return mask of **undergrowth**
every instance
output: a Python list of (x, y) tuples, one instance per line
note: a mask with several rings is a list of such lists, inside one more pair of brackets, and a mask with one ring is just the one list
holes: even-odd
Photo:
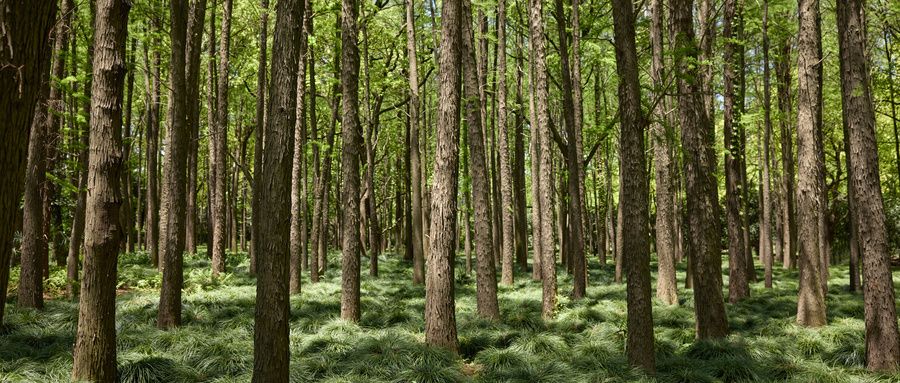
[[(305, 274), (301, 294), (292, 297), (290, 330), (291, 380), (297, 382), (715, 382), (900, 382), (900, 375), (875, 375), (865, 371), (863, 307), (861, 295), (847, 293), (847, 268), (832, 266), (828, 302), (829, 325), (816, 330), (794, 325), (797, 271), (776, 270), (774, 289), (764, 289), (761, 282), (752, 284), (752, 297), (736, 305), (727, 305), (731, 335), (719, 341), (695, 341), (691, 290), (679, 289), (680, 305), (668, 307), (654, 301), (657, 373), (651, 377), (629, 366), (624, 353), (626, 334), (625, 285), (612, 283), (613, 267), (592, 263), (587, 298), (575, 302), (567, 297), (572, 278), (560, 270), (560, 300), (555, 321), (541, 320), (541, 287), (524, 270), (517, 270), (515, 285), (498, 288), (502, 320), (494, 323), (476, 316), (474, 277), (457, 268), (456, 304), (460, 346), (459, 356), (424, 345), (424, 287), (411, 284), (411, 266), (392, 253), (383, 256), (379, 279), (362, 275), (362, 316), (359, 325), (339, 320), (340, 278), (337, 254), (332, 254), (324, 282), (311, 284)], [(185, 259), (183, 327), (166, 332), (155, 328), (160, 277), (143, 252), (120, 255), (116, 329), (119, 373), (122, 383), (181, 382), (249, 382), (252, 373), (255, 282), (249, 274), (245, 254), (229, 256), (228, 273), (213, 278), (209, 262), (202, 251)], [(46, 289), (50, 298), (42, 312), (17, 308), (15, 304), (17, 268), (13, 270), (6, 324), (0, 331), (0, 382), (69, 382), (78, 305), (64, 297), (65, 269), (54, 267)], [(684, 284), (684, 269), (678, 270), (679, 286)]]

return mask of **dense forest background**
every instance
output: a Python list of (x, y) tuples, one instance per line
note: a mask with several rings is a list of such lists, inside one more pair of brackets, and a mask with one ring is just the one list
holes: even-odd
[(900, 263), (900, 139), (895, 38), (900, 32), (900, 4), (889, 0), (659, 0), (405, 1), (231, 0), (0, 0), (0, 134), (4, 135), (0, 158), (0, 381), (387, 381), (894, 381), (900, 358), (893, 269)]

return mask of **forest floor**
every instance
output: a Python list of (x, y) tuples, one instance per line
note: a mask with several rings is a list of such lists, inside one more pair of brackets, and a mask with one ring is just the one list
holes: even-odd
[[(389, 253), (382, 258), (380, 278), (362, 275), (362, 318), (358, 325), (339, 320), (340, 279), (338, 254), (332, 254), (324, 283), (310, 284), (306, 275), (302, 294), (291, 297), (291, 376), (293, 382), (606, 382), (631, 381), (692, 382), (782, 381), (803, 382), (900, 382), (900, 375), (875, 375), (864, 371), (864, 332), (862, 295), (847, 293), (847, 267), (832, 267), (827, 301), (829, 326), (811, 330), (794, 325), (797, 273), (776, 268), (774, 288), (767, 291), (760, 282), (752, 284), (752, 297), (738, 304), (727, 306), (731, 336), (720, 342), (695, 342), (691, 291), (679, 288), (680, 306), (667, 307), (655, 302), (653, 309), (658, 375), (652, 379), (628, 367), (624, 354), (626, 301), (624, 285), (613, 283), (613, 267), (602, 267), (592, 258), (587, 299), (570, 301), (571, 277), (560, 271), (560, 301), (556, 320), (546, 323), (540, 317), (541, 287), (521, 270), (513, 286), (498, 288), (502, 322), (493, 323), (476, 318), (474, 275), (467, 275), (458, 256), (456, 302), (461, 355), (457, 356), (424, 345), (424, 287), (411, 284), (411, 266)], [(229, 257), (229, 272), (217, 278), (210, 277), (210, 263), (202, 254), (186, 258), (183, 327), (168, 332), (155, 329), (160, 275), (148, 265), (146, 253), (120, 255), (117, 331), (119, 373), (122, 382), (249, 382), (253, 367), (254, 279), (247, 275), (247, 258), (242, 254)], [(16, 308), (14, 302), (7, 306), (7, 323), (0, 333), (0, 382), (69, 382), (78, 306), (61, 295), (65, 270), (55, 266), (48, 284), (49, 299), (43, 312)], [(13, 268), (10, 296), (14, 300), (18, 270)], [(678, 272), (679, 286), (684, 286), (684, 269)]]

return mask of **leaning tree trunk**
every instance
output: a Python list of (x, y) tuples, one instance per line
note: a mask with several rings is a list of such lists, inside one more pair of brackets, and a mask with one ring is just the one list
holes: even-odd
[(686, 223), (690, 254), (689, 260), (692, 270), (694, 302), (704, 302), (695, 306), (697, 338), (723, 338), (727, 333), (727, 322), (722, 292), (721, 258), (719, 252), (719, 240), (718, 207), (715, 173), (716, 164), (714, 138), (714, 125), (707, 112), (703, 108), (702, 88), (698, 82), (700, 72), (692, 63), (697, 61), (692, 14), (693, 0), (671, 0), (670, 4), (675, 42), (674, 50), (682, 53), (675, 57), (679, 116), (679, 123), (682, 127), (681, 141), (684, 152), (683, 162), (687, 203), (687, 211), (691, 212)]
[(647, 171), (644, 147), (644, 132), (647, 125), (642, 112), (635, 37), (634, 12), (631, 0), (613, 0), (613, 7), (617, 70), (619, 78), (619, 113), (622, 122), (619, 144), (621, 162), (620, 181), (620, 209), (623, 213), (623, 246), (622, 250), (627, 276), (627, 339), (626, 350), (629, 363), (652, 375), (655, 371), (655, 363), (650, 274), (650, 251), (648, 218), (649, 210)]
[(425, 286), (425, 335), (427, 344), (448, 349), (455, 353), (458, 349), (458, 344), (455, 313), (454, 268), (456, 246), (454, 242), (457, 220), (457, 210), (459, 146), (461, 63), (463, 49), (462, 32), (462, 0), (445, 0), (442, 4), (441, 38), (438, 81), (439, 95), (435, 152), (431, 202), (430, 248), (426, 265)]
[(843, 115), (846, 129), (849, 134), (849, 150), (847, 159), (853, 208), (857, 209), (851, 216), (854, 221), (853, 228), (858, 237), (863, 260), (866, 337), (866, 367), (873, 371), (895, 371), (900, 363), (900, 336), (898, 330), (895, 295), (891, 271), (879, 170), (877, 139), (875, 128), (876, 121), (867, 56), (865, 0), (849, 0), (837, 2), (837, 20), (839, 32)]
[(96, 6), (95, 24), (95, 51), (93, 59), (90, 158), (88, 173), (88, 189), (92, 191), (87, 196), (84, 277), (82, 283), (72, 376), (73, 380), (82, 381), (112, 382), (117, 380), (115, 311), (117, 259), (123, 229), (118, 219), (121, 205), (120, 185), (123, 150), (121, 134), (123, 90), (126, 67), (126, 38), (130, 2), (121, 0), (98, 0)]
[(304, 4), (303, 0), (290, 0), (277, 2), (271, 71), (272, 79), (267, 99), (266, 123), (261, 158), (253, 196), (257, 209), (254, 225), (258, 225), (256, 233), (259, 237), (254, 239), (257, 261), (257, 276), (254, 343), (253, 382), (287, 382), (289, 378), (289, 293), (288, 289), (289, 269), (289, 232), (290, 208), (291, 171), (295, 120), (298, 49), (303, 24)]
[(822, 127), (822, 60), (819, 0), (801, 0), (799, 4), (800, 28), (798, 47), (798, 146), (799, 178), (797, 192), (797, 201), (800, 275), (799, 282), (797, 323), (801, 325), (816, 327), (826, 324), (825, 296), (822, 286), (821, 275), (822, 262), (819, 230), (821, 195), (818, 166), (817, 162), (825, 160), (820, 157), (818, 138)]

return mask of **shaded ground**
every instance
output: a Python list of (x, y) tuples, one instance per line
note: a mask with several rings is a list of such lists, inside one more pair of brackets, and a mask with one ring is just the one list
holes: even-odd
[[(424, 288), (411, 285), (411, 267), (390, 253), (381, 262), (381, 277), (374, 279), (362, 272), (362, 319), (358, 326), (338, 320), (340, 289), (338, 257), (334, 253), (324, 282), (312, 285), (305, 275), (302, 294), (291, 299), (291, 377), (296, 382), (600, 382), (638, 381), (691, 382), (787, 381), (796, 382), (900, 382), (900, 375), (876, 375), (865, 372), (863, 308), (861, 294), (847, 294), (847, 267), (832, 267), (828, 303), (829, 326), (815, 330), (793, 325), (796, 305), (796, 271), (776, 270), (774, 290), (764, 290), (761, 282), (752, 284), (752, 298), (736, 305), (727, 305), (732, 336), (721, 342), (694, 342), (693, 302), (689, 290), (679, 289), (680, 307), (654, 306), (658, 374), (653, 379), (629, 368), (624, 358), (625, 320), (625, 286), (612, 284), (612, 267), (602, 268), (592, 259), (587, 298), (576, 303), (566, 297), (571, 288), (571, 278), (561, 271), (558, 319), (545, 324), (540, 317), (540, 285), (520, 270), (514, 286), (499, 288), (502, 323), (489, 323), (475, 317), (474, 275), (465, 275), (461, 263), (457, 270), (457, 315), (461, 353), (459, 357), (423, 345)], [(209, 274), (210, 265), (203, 254), (185, 259), (184, 327), (168, 332), (155, 329), (160, 278), (142, 253), (121, 255), (119, 262), (119, 291), (117, 320), (119, 372), (122, 382), (249, 382), (253, 359), (252, 339), (255, 289), (253, 279), (247, 275), (247, 261), (242, 255), (230, 257), (229, 273), (214, 279)], [(66, 271), (55, 268), (48, 283), (51, 297), (43, 313), (7, 306), (7, 323), (0, 333), (0, 382), (68, 382), (70, 374), (78, 305), (59, 296)], [(18, 270), (14, 269), (10, 296), (14, 300)], [(679, 286), (683, 288), (684, 270), (679, 270)]]

